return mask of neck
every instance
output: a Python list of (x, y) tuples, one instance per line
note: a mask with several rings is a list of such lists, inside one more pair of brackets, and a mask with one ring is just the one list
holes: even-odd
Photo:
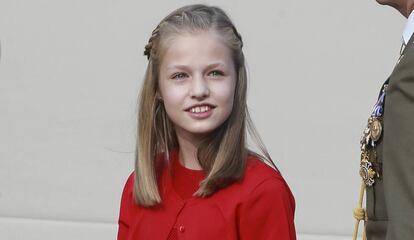
[(405, 17), (408, 18), (411, 13), (414, 9), (414, 1), (409, 1), (411, 2), (407, 3), (407, 12)]
[(398, 9), (403, 16), (407, 18), (408, 18), (411, 13), (414, 9), (414, 1), (407, 1), (405, 5), (406, 6), (402, 6), (399, 8)]
[(177, 138), (179, 146), (179, 160), (182, 165), (187, 168), (195, 170), (202, 170), (202, 169), (197, 158), (197, 151), (199, 144), (201, 140), (192, 138), (183, 134), (178, 134), (177, 132)]

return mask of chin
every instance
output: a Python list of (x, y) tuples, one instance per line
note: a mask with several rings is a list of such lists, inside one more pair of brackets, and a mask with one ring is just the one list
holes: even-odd
[(216, 128), (215, 128), (211, 126), (194, 126), (190, 127), (180, 127), (181, 131), (179, 131), (186, 134), (184, 135), (191, 136), (194, 138), (201, 139), (206, 137), (213, 132)]
[(198, 128), (196, 129), (189, 129), (188, 132), (190, 132), (190, 133), (195, 135), (206, 136), (213, 132), (214, 130), (215, 129), (207, 128)]
[(382, 5), (387, 5), (395, 8), (398, 9), (398, 6), (396, 2), (391, 0), (376, 0), (377, 2), (378, 3)]
[(399, 3), (395, 1), (389, 0), (376, 0), (378, 4), (385, 5), (392, 7), (402, 14), (403, 16), (408, 17), (406, 10), (406, 6), (403, 4)]

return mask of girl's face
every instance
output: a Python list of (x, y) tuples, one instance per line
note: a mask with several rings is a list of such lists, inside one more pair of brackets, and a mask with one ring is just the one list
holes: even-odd
[(211, 31), (199, 31), (201, 32), (182, 34), (174, 37), (169, 41), (160, 66), (159, 83), (159, 91), (164, 103), (165, 109), (170, 119), (174, 124), (177, 136), (196, 141), (201, 139), (221, 125), (229, 116), (232, 111), (236, 79), (236, 73), (230, 50), (222, 41), (216, 33)]

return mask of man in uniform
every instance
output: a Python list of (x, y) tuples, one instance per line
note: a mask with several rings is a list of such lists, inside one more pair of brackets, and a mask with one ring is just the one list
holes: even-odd
[[(363, 180), (362, 196), (364, 187), (366, 191), (366, 210), (359, 214), (359, 218), (366, 220), (366, 236), (368, 240), (414, 240), (414, 42), (413, 34), (414, 30), (414, 0), (376, 0), (381, 4), (390, 6), (398, 10), (404, 17), (408, 18), (402, 37), (402, 46), (399, 59), (393, 71), (380, 90), (379, 98), (369, 118), (368, 123), (361, 140), (361, 163), (360, 174)], [(358, 209), (356, 209), (356, 216), (358, 220)]]

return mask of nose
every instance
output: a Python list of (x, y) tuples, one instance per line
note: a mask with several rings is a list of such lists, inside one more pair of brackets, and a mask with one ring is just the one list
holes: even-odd
[(209, 96), (210, 92), (210, 90), (208, 84), (203, 76), (194, 76), (191, 86), (190, 94), (191, 98), (199, 99), (203, 99)]

